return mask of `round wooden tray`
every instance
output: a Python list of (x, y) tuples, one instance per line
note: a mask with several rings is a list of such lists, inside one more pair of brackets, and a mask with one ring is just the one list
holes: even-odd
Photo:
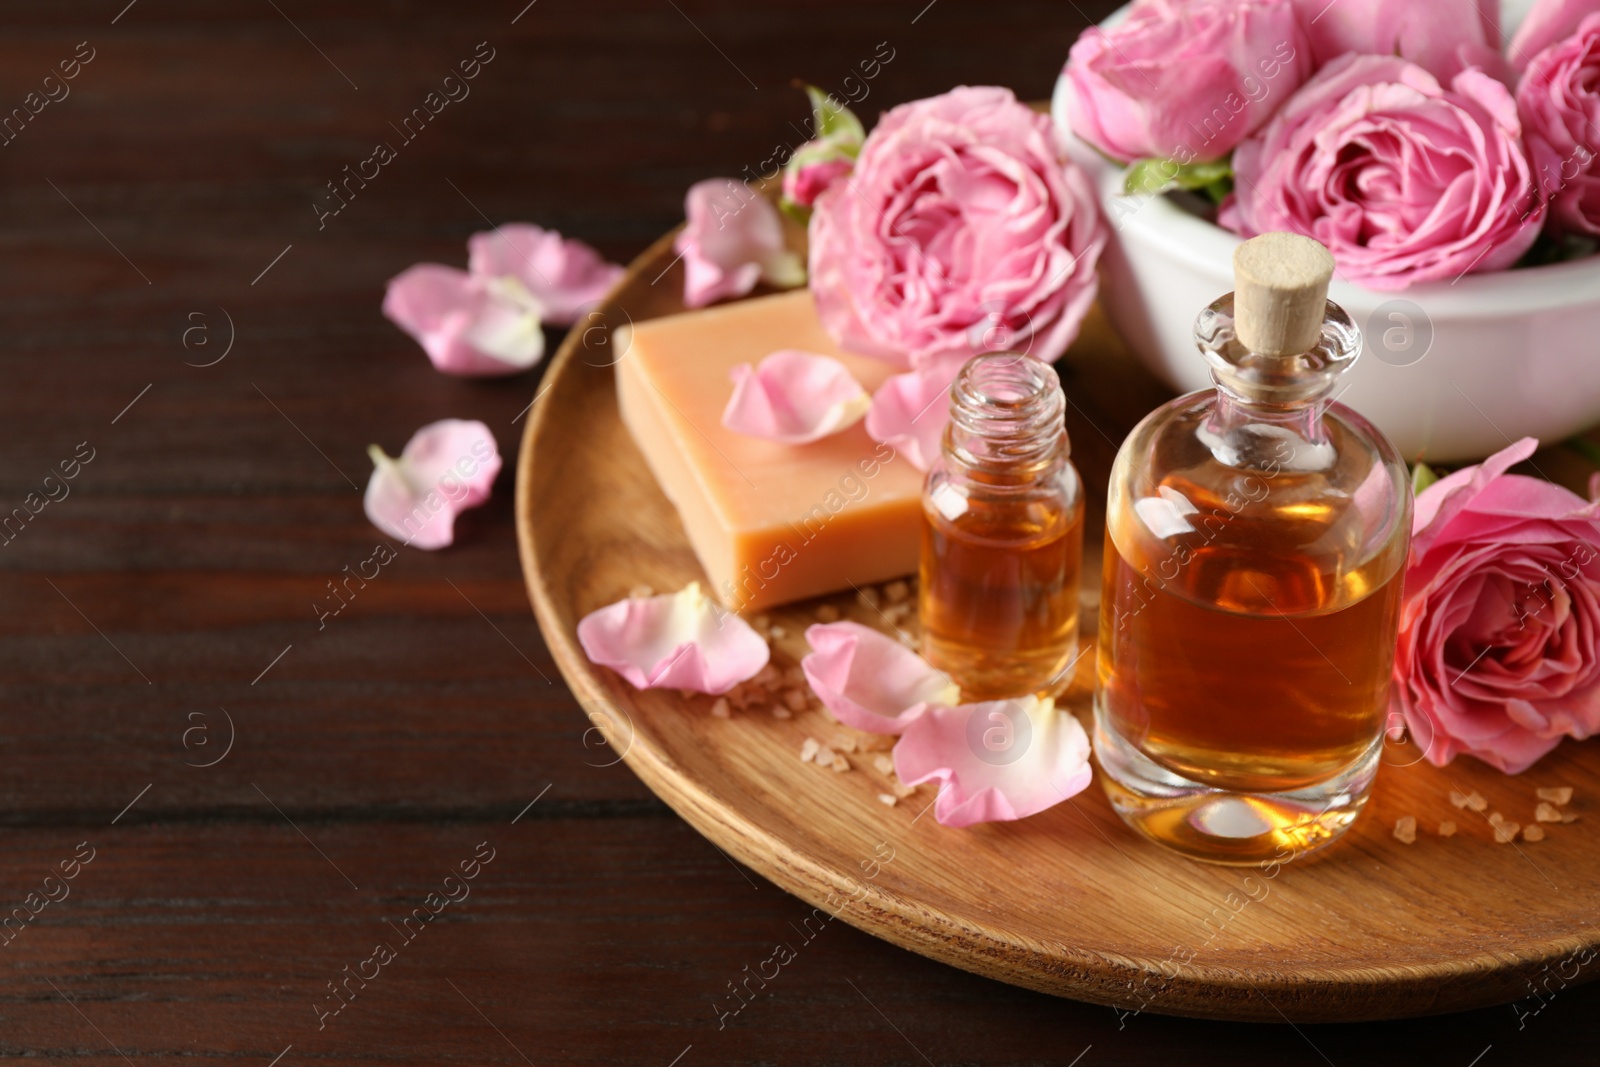
[[(1589, 839), (1600, 782), (1600, 747), (1568, 743), (1523, 776), (1510, 778), (1469, 759), (1435, 770), (1404, 745), (1389, 751), (1370, 806), (1346, 840), (1325, 855), (1268, 872), (1193, 864), (1147, 842), (1121, 824), (1096, 784), (1070, 802), (1023, 821), (949, 830), (924, 813), (935, 794), (929, 785), (890, 808), (877, 799), (889, 784), (859, 752), (847, 774), (803, 764), (796, 755), (807, 735), (826, 742), (847, 732), (819, 708), (783, 721), (762, 710), (721, 720), (709, 714), (710, 698), (635, 689), (615, 674), (589, 664), (574, 637), (577, 620), (641, 584), (672, 592), (703, 576), (678, 521), (619, 419), (613, 384), (612, 327), (681, 310), (682, 275), (668, 236), (641, 256), (603, 309), (573, 329), (548, 369), (521, 443), (516, 505), (521, 558), (534, 609), (559, 668), (612, 749), (597, 748), (594, 760), (621, 758), (666, 802), (721, 849), (803, 900), (893, 944), (992, 978), (1125, 1011), (1274, 1022), (1378, 1019), (1445, 1012), (1534, 997), (1594, 977), (1600, 853)], [(1072, 405), (1075, 454), (1092, 495), (1103, 494), (1110, 458), (1128, 427), (1164, 396), (1095, 314), (1060, 367)], [(1578, 823), (1550, 826), (1541, 843), (1494, 844), (1488, 813), (1531, 825), (1536, 786), (1572, 785)], [(806, 651), (803, 635), (819, 601), (770, 613), (788, 633), (775, 643), (774, 663), (792, 666)], [(1450, 806), (1449, 790), (1480, 791), (1490, 803), (1483, 814)], [(1408, 847), (1391, 834), (1397, 818), (1410, 814), (1419, 821), (1418, 839)], [(873, 621), (852, 594), (827, 600), (860, 621)], [(1087, 722), (1086, 669), (1068, 703)], [(1085, 574), (1098, 575), (1098, 537), (1091, 534)], [(1448, 840), (1434, 831), (1447, 818), (1460, 827)]]

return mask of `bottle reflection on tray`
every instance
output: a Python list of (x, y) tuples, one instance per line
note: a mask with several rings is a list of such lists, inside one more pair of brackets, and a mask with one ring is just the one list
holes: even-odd
[(1123, 818), (1147, 836), (1196, 858), (1223, 863), (1256, 863), (1323, 847), (1346, 831), (1366, 801), (1379, 762), (1411, 521), (1411, 498), (1404, 465), (1379, 430), (1329, 397), (1362, 348), (1360, 334), (1342, 310), (1325, 300), (1333, 260), (1316, 241), (1271, 233), (1242, 245), (1235, 260), (1236, 290), (1201, 313), (1195, 331), (1218, 388), (1178, 398), (1144, 419), (1122, 446), (1110, 479), (1100, 628), (1095, 747), (1108, 795)]

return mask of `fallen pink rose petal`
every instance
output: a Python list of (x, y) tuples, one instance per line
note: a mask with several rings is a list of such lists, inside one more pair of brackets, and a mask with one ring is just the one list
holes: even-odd
[(742, 619), (713, 602), (694, 582), (678, 593), (625, 599), (587, 614), (578, 624), (577, 637), (591, 662), (611, 668), (637, 688), (678, 688), (708, 694), (722, 694), (754, 676), (769, 662), (770, 650), (766, 641)]
[(382, 312), (420, 343), (438, 371), (459, 376), (494, 376), (515, 374), (536, 364), (544, 355), (543, 306), (516, 278), (488, 279), (453, 268), (435, 264), (417, 264), (389, 281)]
[(954, 704), (960, 693), (951, 680), (902, 644), (878, 631), (851, 621), (809, 626), (805, 635), (812, 650), (800, 663), (813, 692), (842, 724), (870, 732), (898, 734), (934, 704)]
[(909, 724), (893, 751), (896, 775), (908, 786), (936, 780), (940, 785), (933, 812), (941, 825), (964, 827), (977, 823), (1021, 819), (1052, 807), (1082, 791), (1091, 782), (1090, 745), (1084, 730), (1074, 715), (1057, 709), (1052, 700), (1031, 697), (950, 707), (931, 707)]
[(375, 465), (364, 496), (364, 513), (377, 528), (409, 546), (431, 550), (449, 546), (453, 541), (453, 524), (458, 513), (486, 502), (502, 463), (492, 433), (483, 422), (449, 419), (423, 426), (412, 436), (398, 459), (387, 456), (375, 443), (367, 449)]
[(842, 431), (860, 420), (871, 404), (867, 393), (843, 364), (834, 358), (797, 350), (781, 350), (770, 354), (754, 367), (746, 363), (732, 369), (731, 376), (735, 386), (722, 418), (723, 426), (737, 433), (789, 444), (806, 444)]
[(806, 273), (802, 258), (786, 249), (781, 218), (776, 208), (758, 191), (736, 179), (720, 178), (693, 184), (686, 197), (687, 224), (674, 243), (686, 267), (684, 303), (694, 309), (721, 300), (745, 295), (763, 280), (776, 287), (791, 288), (805, 283)]
[(585, 309), (603, 299), (624, 273), (624, 267), (607, 262), (595, 249), (581, 241), (563, 238), (559, 233), (526, 223), (508, 223), (490, 231), (475, 234), (468, 240), (470, 273), (483, 278), (513, 277), (543, 306), (545, 322), (561, 326), (573, 325)]
[(874, 440), (888, 444), (920, 470), (926, 471), (940, 454), (942, 439), (949, 420), (949, 393), (951, 385), (965, 363), (964, 357), (934, 359), (919, 369), (891, 377), (874, 393), (864, 427)]

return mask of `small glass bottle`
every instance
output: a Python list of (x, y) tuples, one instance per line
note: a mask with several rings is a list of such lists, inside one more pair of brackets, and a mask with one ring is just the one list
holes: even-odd
[(1058, 693), (1068, 682), (1077, 651), (1083, 512), (1081, 481), (1071, 461), (1064, 419), (1065, 398), (1053, 367), (1025, 355), (998, 353), (979, 356), (967, 362), (950, 389), (950, 419), (939, 455), (924, 482), (919, 604), (924, 658), (950, 676), (969, 701)]
[(1325, 299), (1334, 260), (1316, 241), (1290, 234), (1268, 234), (1243, 244), (1235, 255), (1236, 290), (1200, 313), (1195, 334), (1217, 387), (1178, 398), (1146, 417), (1123, 443), (1110, 478), (1097, 677), (1095, 749), (1112, 804), (1129, 824), (1155, 840), (1198, 859), (1237, 865), (1277, 861), (1329, 844), (1349, 827), (1366, 801), (1380, 758), (1413, 505), (1405, 466), (1380, 430), (1329, 396), (1361, 350), (1361, 334), (1343, 310)]

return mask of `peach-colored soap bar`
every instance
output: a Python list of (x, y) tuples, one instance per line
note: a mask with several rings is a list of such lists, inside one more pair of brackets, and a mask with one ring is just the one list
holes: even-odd
[(922, 473), (888, 446), (870, 440), (861, 423), (821, 441), (794, 446), (744, 436), (723, 428), (720, 418), (732, 391), (729, 369), (789, 347), (839, 358), (869, 393), (897, 370), (882, 361), (841, 353), (822, 329), (809, 291), (801, 290), (639, 323), (616, 332), (617, 384), (622, 417), (668, 498), (674, 503), (718, 599), (734, 610), (757, 609), (907, 574), (917, 569)]

